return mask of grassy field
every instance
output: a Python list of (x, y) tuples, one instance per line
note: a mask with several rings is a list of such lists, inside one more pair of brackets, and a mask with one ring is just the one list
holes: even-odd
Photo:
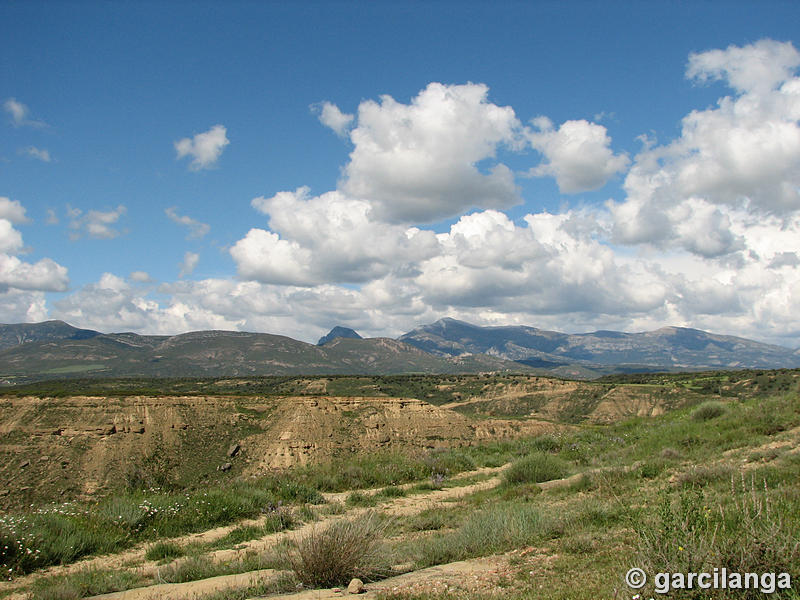
[[(214, 600), (249, 597), (306, 587), (344, 585), (357, 574), (369, 583), (397, 573), (396, 564), (418, 571), (430, 566), (500, 556), (503, 568), (486, 577), (472, 576), (469, 569), (447, 585), (413, 584), (376, 592), (384, 600), (438, 600), (506, 598), (580, 599), (651, 597), (736, 599), (741, 598), (800, 598), (800, 410), (796, 379), (785, 390), (786, 376), (779, 372), (751, 377), (747, 396), (741, 379), (725, 374), (680, 379), (667, 374), (671, 384), (701, 389), (739, 385), (739, 391), (654, 417), (629, 419), (609, 425), (582, 425), (565, 432), (409, 456), (381, 453), (305, 467), (224, 488), (188, 493), (142, 490), (92, 503), (47, 507), (0, 518), (0, 564), (15, 587), (0, 588), (0, 597), (21, 591), (34, 599), (69, 599), (160, 582), (200, 580), (215, 576), (275, 567), (281, 574), (271, 582), (204, 596)], [(790, 573), (793, 589), (766, 594), (761, 590), (672, 590), (668, 596), (660, 592), (652, 576), (660, 572), (713, 572), (714, 568), (743, 573)], [(141, 560), (130, 568), (104, 568), (99, 565), (29, 580), (25, 575), (48, 565), (66, 565), (86, 556), (112, 553), (144, 544)], [(190, 543), (179, 536), (230, 523), (230, 530), (206, 544)], [(634, 590), (625, 585), (624, 574), (635, 565), (651, 576), (644, 589)], [(462, 482), (464, 495), (449, 494), (459, 473), (508, 465)], [(148, 561), (162, 566), (144, 575), (133, 568)], [(251, 548), (235, 558), (220, 558), (228, 548)], [(241, 523), (246, 518), (260, 519), (257, 525)], [(329, 493), (343, 493), (341, 499), (324, 498)], [(652, 385), (652, 379), (632, 383)]]

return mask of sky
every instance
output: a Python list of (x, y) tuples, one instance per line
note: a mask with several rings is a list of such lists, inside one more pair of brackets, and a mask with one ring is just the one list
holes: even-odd
[(258, 331), (314, 342), (335, 325), (351, 326), (365, 336), (395, 336), (447, 316), (482, 325), (524, 325), (573, 333), (603, 330), (645, 331), (667, 326), (691, 327), (797, 348), (800, 343), (800, 4), (796, 2), (224, 2), (53, 2), (0, 0), (0, 323), (57, 320), (106, 332), (170, 334), (207, 329)]

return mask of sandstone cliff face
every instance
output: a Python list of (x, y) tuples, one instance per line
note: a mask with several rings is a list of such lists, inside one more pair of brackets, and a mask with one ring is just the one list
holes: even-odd
[[(383, 449), (420, 450), (468, 444), (483, 440), (537, 433), (554, 427), (543, 422), (494, 419), (475, 421), (454, 411), (414, 399), (378, 397), (297, 397), (273, 398), (191, 397), (91, 397), (47, 398), (0, 398), (0, 509), (89, 496), (125, 486), (191, 485), (233, 476), (249, 476), (321, 459)], [(241, 449), (230, 457), (231, 446), (238, 443)]]

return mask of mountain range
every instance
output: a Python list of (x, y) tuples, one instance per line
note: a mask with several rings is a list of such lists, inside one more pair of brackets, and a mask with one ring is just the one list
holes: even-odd
[(483, 327), (448, 318), (415, 329), (397, 338), (361, 338), (352, 328), (336, 327), (315, 345), (279, 335), (228, 331), (202, 331), (170, 336), (127, 333), (104, 333), (75, 327), (60, 321), (31, 324), (0, 325), (0, 380), (9, 383), (46, 378), (83, 376), (180, 377), (283, 375), (437, 373), (461, 373), (495, 371), (538, 372), (568, 377), (589, 378), (616, 372), (754, 368), (758, 369), (800, 368), (800, 351), (731, 336), (723, 336), (692, 329), (671, 327), (640, 333), (604, 331), (582, 334), (568, 334), (521, 326)]

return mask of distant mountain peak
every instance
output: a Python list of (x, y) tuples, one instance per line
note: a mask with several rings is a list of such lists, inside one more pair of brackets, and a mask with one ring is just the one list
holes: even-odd
[(337, 338), (363, 339), (354, 329), (341, 326), (335, 326), (328, 334), (320, 338), (316, 345), (321, 346)]

